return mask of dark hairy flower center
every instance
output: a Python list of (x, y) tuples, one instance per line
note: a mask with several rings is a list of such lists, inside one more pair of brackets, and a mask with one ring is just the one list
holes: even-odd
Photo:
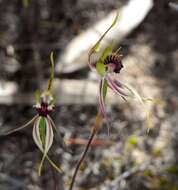
[(121, 56), (116, 54), (113, 54), (109, 55), (105, 58), (104, 63), (106, 66), (107, 64), (107, 69), (109, 69), (116, 73), (120, 73), (120, 71), (123, 67), (123, 65), (121, 61)]
[(53, 109), (50, 107), (49, 106), (47, 103), (42, 102), (40, 106), (38, 107), (36, 107), (36, 111), (38, 112), (39, 116), (41, 116), (46, 117)]

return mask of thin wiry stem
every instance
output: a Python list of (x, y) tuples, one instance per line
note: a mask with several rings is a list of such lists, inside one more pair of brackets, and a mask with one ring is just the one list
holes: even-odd
[(86, 156), (86, 154), (87, 154), (93, 139), (94, 139), (95, 136), (98, 130), (101, 125), (102, 121), (102, 117), (103, 118), (99, 110), (98, 113), (99, 114), (97, 114), (94, 127), (90, 135), (90, 137), (83, 153), (81, 157), (76, 166), (72, 179), (69, 189), (70, 190), (72, 190), (73, 189), (76, 178), (77, 175), (81, 165), (83, 162)]

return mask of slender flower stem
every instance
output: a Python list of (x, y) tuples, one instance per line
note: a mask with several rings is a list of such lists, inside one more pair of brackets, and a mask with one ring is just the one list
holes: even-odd
[(101, 111), (98, 111), (95, 121), (95, 122), (94, 126), (90, 135), (90, 137), (83, 153), (81, 157), (76, 166), (72, 179), (69, 189), (70, 190), (72, 190), (73, 189), (76, 178), (77, 175), (81, 165), (83, 162), (86, 156), (86, 154), (87, 154), (93, 139), (94, 139), (95, 136), (102, 123), (102, 120), (103, 118), (100, 112)]

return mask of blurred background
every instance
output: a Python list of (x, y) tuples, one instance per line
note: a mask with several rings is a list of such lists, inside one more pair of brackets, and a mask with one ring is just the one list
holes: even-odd
[(61, 135), (56, 134), (50, 157), (63, 168), (66, 174), (60, 175), (52, 171), (50, 166), (46, 161), (42, 177), (38, 177), (37, 170), (38, 164), (41, 158), (41, 154), (32, 139), (32, 126), (6, 137), (0, 136), (0, 190), (42, 190), (53, 189), (66, 190), (72, 176), (72, 172), (86, 144), (97, 112), (98, 90), (99, 79), (96, 73), (91, 72), (87, 65), (87, 52), (110, 24), (117, 10), (120, 15), (119, 21), (115, 27), (105, 39), (103, 46), (113, 41), (116, 49), (122, 47), (120, 51), (123, 55), (124, 70), (116, 77), (121, 81), (132, 86), (143, 96), (162, 100), (162, 105), (147, 104), (148, 108), (152, 113), (153, 129), (146, 135), (146, 128), (145, 115), (142, 107), (136, 100), (125, 102), (119, 97), (110, 92), (107, 101), (107, 111), (112, 123), (109, 137), (105, 123), (99, 132), (77, 177), (76, 190), (177, 190), (178, 186), (178, 96), (178, 62), (178, 2), (165, 0), (49, 0), (0, 0), (0, 135), (29, 121), (36, 114), (34, 108), (34, 92), (38, 89), (43, 89), (49, 77), (50, 72), (49, 55), (52, 50), (55, 54), (55, 73), (54, 92), (56, 99), (55, 111), (51, 115)]

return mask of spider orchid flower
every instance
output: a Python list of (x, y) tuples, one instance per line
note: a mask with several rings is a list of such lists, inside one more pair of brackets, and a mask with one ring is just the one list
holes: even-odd
[(99, 92), (99, 103), (100, 111), (103, 117), (108, 121), (106, 111), (105, 104), (105, 100), (107, 92), (107, 88), (109, 87), (112, 91), (120, 96), (124, 99), (125, 99), (129, 96), (129, 92), (127, 88), (120, 82), (115, 80), (113, 76), (113, 75), (118, 74), (119, 74), (122, 68), (123, 68), (122, 59), (122, 55), (121, 55), (116, 52), (113, 53), (112, 51), (112, 47), (110, 46), (105, 48), (96, 64), (91, 66), (95, 68), (100, 77)]
[(91, 49), (89, 52), (88, 59), (88, 63), (91, 70), (93, 70), (93, 69), (97, 72), (100, 77), (99, 92), (99, 108), (102, 116), (106, 121), (108, 123), (107, 115), (106, 113), (105, 100), (107, 93), (108, 86), (114, 93), (115, 93), (121, 97), (125, 100), (128, 98), (135, 98), (144, 106), (145, 114), (146, 112), (148, 130), (152, 127), (152, 123), (150, 119), (150, 114), (148, 110), (147, 110), (145, 106), (145, 102), (148, 100), (153, 100), (141, 97), (137, 91), (131, 87), (116, 80), (113, 76), (117, 74), (118, 75), (123, 67), (122, 59), (122, 55), (119, 52), (120, 48), (115, 52), (114, 53), (112, 45), (109, 46), (105, 48), (101, 54), (101, 55), (98, 60), (95, 64), (92, 64), (91, 59), (92, 55), (99, 52), (101, 43), (106, 34), (114, 27), (118, 19), (118, 13), (110, 26)]
[(41, 172), (45, 157), (55, 170), (56, 169), (60, 173), (63, 171), (49, 158), (48, 153), (52, 145), (54, 136), (53, 129), (56, 129), (55, 125), (49, 114), (53, 111), (54, 111), (54, 101), (53, 97), (51, 93), (52, 84), (54, 77), (54, 68), (53, 53), (51, 53), (51, 75), (49, 80), (47, 89), (41, 94), (38, 91), (36, 94), (36, 105), (34, 105), (34, 107), (37, 113), (31, 120), (24, 125), (11, 131), (5, 134), (7, 135), (20, 130), (29, 126), (33, 123), (33, 126), (32, 135), (35, 143), (40, 150), (43, 154), (38, 170), (38, 174), (41, 175)]

